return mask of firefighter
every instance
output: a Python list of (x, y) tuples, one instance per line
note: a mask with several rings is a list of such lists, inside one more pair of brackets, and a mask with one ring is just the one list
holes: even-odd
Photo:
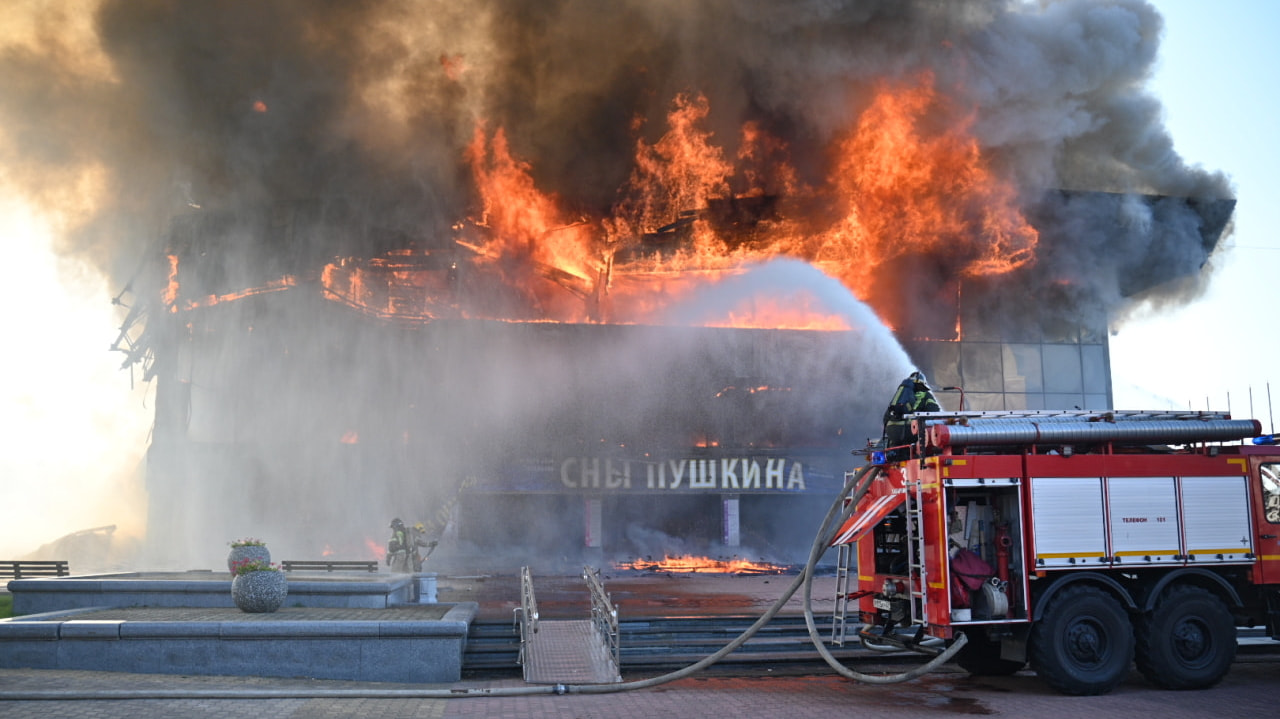
[[(413, 572), (421, 572), (423, 564), (438, 544), (437, 540), (426, 538), (427, 531), (425, 526), (421, 521), (413, 526), (410, 548)], [(428, 548), (425, 555), (419, 550), (423, 547)]]
[(404, 524), (400, 518), (394, 518), (390, 525), (392, 534), (387, 546), (386, 562), (393, 572), (408, 573), (410, 564), (410, 540)]
[(924, 373), (916, 370), (899, 384), (884, 414), (884, 432), (882, 443), (888, 453), (889, 459), (894, 460), (905, 458), (909, 453), (907, 449), (892, 449), (916, 442), (916, 436), (911, 431), (910, 424), (905, 416), (920, 412), (936, 412), (942, 410), (928, 384)]

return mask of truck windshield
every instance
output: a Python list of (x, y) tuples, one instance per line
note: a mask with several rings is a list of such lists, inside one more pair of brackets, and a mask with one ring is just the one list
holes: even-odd
[(1265, 463), (1260, 466), (1260, 471), (1266, 520), (1271, 523), (1280, 524), (1280, 463)]

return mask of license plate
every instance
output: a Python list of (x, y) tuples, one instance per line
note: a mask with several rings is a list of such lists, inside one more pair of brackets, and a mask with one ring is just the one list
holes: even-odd
[(885, 610), (891, 610), (891, 603), (888, 599), (873, 598), (873, 605), (876, 609)]

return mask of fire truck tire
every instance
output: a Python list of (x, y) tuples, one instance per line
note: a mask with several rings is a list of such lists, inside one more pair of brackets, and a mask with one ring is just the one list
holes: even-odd
[(1220, 599), (1205, 589), (1186, 585), (1179, 585), (1171, 588), (1161, 597), (1152, 611), (1138, 622), (1136, 660), (1139, 671), (1153, 684), (1168, 689), (1202, 689), (1216, 685), (1229, 670), (1237, 649), (1236, 627), (1230, 611)]
[(1014, 674), (1025, 666), (1025, 662), (1014, 661), (1001, 658), (1001, 642), (990, 640), (980, 632), (967, 633), (970, 639), (960, 650), (955, 659), (956, 664), (970, 674), (977, 676), (1006, 676)]
[(1029, 651), (1032, 669), (1052, 687), (1067, 695), (1096, 695), (1108, 693), (1122, 682), (1127, 675), (1134, 655), (1134, 631), (1125, 610), (1116, 599), (1097, 587), (1082, 584), (1064, 588), (1051, 602), (1031, 631)]

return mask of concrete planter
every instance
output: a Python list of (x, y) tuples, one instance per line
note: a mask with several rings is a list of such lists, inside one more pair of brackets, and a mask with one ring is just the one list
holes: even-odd
[(269, 564), (271, 560), (269, 551), (267, 547), (263, 545), (252, 545), (248, 546), (233, 547), (229, 553), (227, 563), (229, 571), (234, 573), (234, 565), (239, 562), (248, 561), (259, 561), (265, 564)]
[(244, 572), (236, 575), (232, 580), (231, 591), (233, 601), (237, 608), (249, 613), (268, 613), (276, 611), (283, 603), (288, 593), (288, 579), (282, 571), (267, 570)]

